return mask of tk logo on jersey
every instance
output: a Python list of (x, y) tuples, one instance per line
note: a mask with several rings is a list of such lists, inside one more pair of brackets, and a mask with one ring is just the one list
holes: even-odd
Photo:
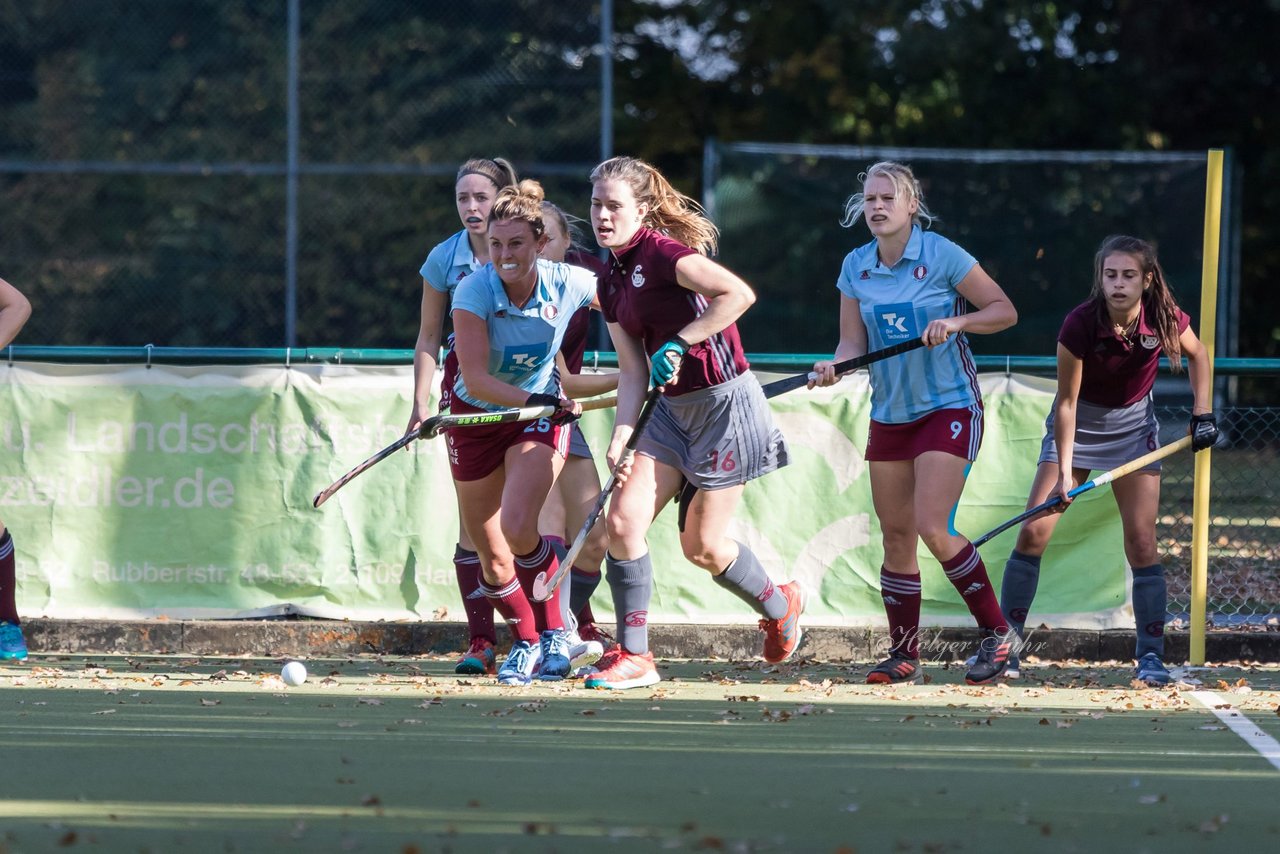
[(879, 305), (874, 308), (875, 317), (883, 341), (887, 343), (895, 343), (919, 336), (919, 332), (916, 328), (914, 306), (908, 302), (904, 303)]

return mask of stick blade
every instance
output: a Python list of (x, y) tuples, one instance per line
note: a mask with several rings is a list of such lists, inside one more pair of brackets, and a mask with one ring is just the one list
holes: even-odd
[(534, 581), (532, 587), (532, 596), (535, 601), (540, 602), (544, 602), (551, 597), (552, 591), (548, 583), (548, 578), (546, 572), (539, 572)]

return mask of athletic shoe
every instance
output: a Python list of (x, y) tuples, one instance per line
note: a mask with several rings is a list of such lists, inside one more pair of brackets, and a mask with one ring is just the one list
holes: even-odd
[(476, 637), (471, 640), (471, 645), (465, 654), (460, 658), (455, 667), (455, 673), (463, 675), (492, 675), (496, 673), (496, 655), (493, 643), (486, 638)]
[(804, 609), (804, 593), (796, 581), (779, 586), (779, 591), (785, 596), (788, 606), (785, 615), (778, 619), (760, 619), (759, 626), (765, 633), (764, 657), (767, 662), (778, 663), (790, 657), (801, 641), (803, 633), (800, 623), (800, 616)]
[(16, 660), (25, 659), (28, 655), (28, 650), (23, 633), (19, 625), (6, 622), (0, 622), (0, 659), (7, 660)]
[(540, 638), (541, 667), (538, 673), (539, 679), (546, 681), (556, 681), (564, 679), (569, 673), (571, 665), (569, 655), (570, 644), (568, 632), (564, 629), (542, 631)]
[(1016, 631), (1010, 628), (1003, 632), (984, 628), (979, 646), (972, 665), (968, 669), (965, 676), (966, 683), (972, 685), (988, 684), (1003, 676), (1018, 639)]
[(541, 662), (542, 654), (540, 643), (531, 641), (515, 641), (497, 674), (499, 683), (503, 685), (522, 686), (529, 685)]
[[(1011, 652), (1005, 666), (1004, 677), (1007, 679), (1017, 679), (1021, 677), (1019, 654)], [(972, 655), (965, 660), (966, 669), (974, 666), (977, 661), (977, 655)]]
[(601, 642), (593, 640), (584, 640), (580, 638), (575, 642), (571, 636), (569, 646), (570, 672), (577, 675), (601, 659), (604, 653), (604, 647)]
[(635, 654), (616, 646), (607, 652), (600, 661), (596, 672), (587, 676), (584, 685), (588, 688), (611, 689), (628, 689), (656, 684), (660, 679), (651, 653)]
[(914, 683), (921, 673), (921, 669), (919, 659), (895, 655), (880, 663), (869, 672), (866, 678), (867, 684), (895, 684)]
[(1163, 663), (1158, 653), (1150, 652), (1140, 658), (1136, 670), (1136, 679), (1152, 687), (1168, 685), (1172, 679), (1171, 675)]

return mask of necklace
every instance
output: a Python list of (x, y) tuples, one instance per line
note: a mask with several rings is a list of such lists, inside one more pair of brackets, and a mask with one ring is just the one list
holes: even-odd
[(1135, 316), (1127, 325), (1119, 323), (1114, 323), (1113, 327), (1118, 337), (1127, 338), (1131, 336), (1135, 330), (1138, 322), (1139, 317)]

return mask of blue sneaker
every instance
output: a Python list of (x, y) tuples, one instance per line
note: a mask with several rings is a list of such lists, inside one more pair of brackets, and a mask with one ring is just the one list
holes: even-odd
[(529, 685), (541, 662), (542, 654), (540, 644), (529, 641), (516, 641), (498, 671), (498, 680), (501, 685), (524, 686)]
[(23, 633), (19, 625), (6, 622), (0, 622), (0, 659), (8, 660), (17, 659), (25, 659), (28, 655), (28, 650)]
[(1167, 685), (1173, 680), (1157, 652), (1149, 652), (1139, 659), (1136, 671), (1136, 679), (1149, 686), (1156, 687)]
[(539, 673), (539, 679), (546, 681), (556, 681), (564, 679), (570, 673), (570, 644), (568, 632), (564, 629), (548, 630), (541, 633), (540, 640), (540, 649), (542, 661)]

